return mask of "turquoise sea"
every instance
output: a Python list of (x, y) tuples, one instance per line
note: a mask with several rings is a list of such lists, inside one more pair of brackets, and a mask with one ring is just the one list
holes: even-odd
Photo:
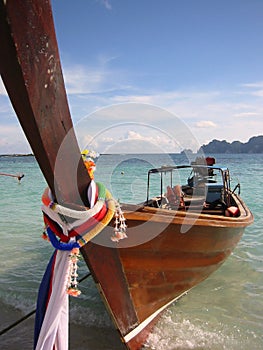
[[(231, 172), (233, 187), (238, 180), (241, 184), (241, 196), (254, 214), (255, 223), (247, 228), (243, 237), (234, 252), (222, 267), (206, 280), (169, 308), (162, 316), (150, 337), (147, 348), (151, 350), (193, 349), (230, 350), (263, 349), (263, 201), (262, 197), (263, 179), (263, 154), (229, 155), (214, 155), (218, 163), (228, 166)], [(43, 225), (41, 211), (41, 196), (46, 184), (34, 157), (0, 157), (0, 173), (25, 173), (20, 185), (15, 178), (0, 176), (0, 242), (1, 246), (0, 283), (0, 331), (34, 310), (39, 284), (53, 250), (49, 244), (41, 239)], [(72, 298), (70, 302), (70, 350), (122, 350), (123, 346), (120, 341), (91, 278), (87, 278), (80, 285), (83, 294), (78, 298)], [(187, 160), (181, 155), (125, 155), (101, 155), (97, 163), (96, 180), (104, 182), (119, 201), (140, 202), (146, 198), (146, 177), (148, 169), (173, 162), (181, 164)], [(32, 349), (34, 318), (34, 314), (21, 323), (0, 336), (0, 350), (9, 350)], [(81, 260), (79, 272), (80, 278), (88, 272), (85, 263)]]

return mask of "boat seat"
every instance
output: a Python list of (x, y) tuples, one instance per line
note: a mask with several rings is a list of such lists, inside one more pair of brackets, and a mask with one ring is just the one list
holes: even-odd
[(172, 188), (171, 186), (167, 186), (166, 199), (167, 197), (168, 203), (171, 209), (185, 209), (184, 197), (184, 193), (182, 192), (181, 187), (180, 185), (176, 185)]

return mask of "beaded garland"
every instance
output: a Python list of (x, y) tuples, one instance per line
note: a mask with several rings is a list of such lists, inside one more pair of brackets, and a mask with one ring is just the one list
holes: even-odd
[[(69, 269), (67, 287), (67, 293), (73, 296), (77, 296), (81, 293), (78, 288), (77, 275), (77, 265), (79, 258), (79, 249), (87, 243), (104, 229), (115, 215), (114, 235), (111, 238), (111, 240), (117, 242), (121, 239), (126, 238), (126, 225), (124, 216), (119, 203), (113, 198), (111, 194), (102, 183), (98, 182), (92, 188), (94, 181), (94, 177), (93, 173), (96, 167), (93, 158), (98, 155), (85, 149), (82, 153), (83, 160), (91, 179), (91, 183), (87, 192), (95, 194), (94, 188), (97, 188), (97, 199), (93, 207), (82, 211), (74, 210), (56, 203), (50, 189), (46, 188), (42, 196), (42, 209), (44, 217), (45, 227), (45, 231), (42, 237), (49, 240), (56, 250), (70, 251), (69, 258)], [(73, 223), (68, 223), (61, 219), (65, 216), (74, 219)]]

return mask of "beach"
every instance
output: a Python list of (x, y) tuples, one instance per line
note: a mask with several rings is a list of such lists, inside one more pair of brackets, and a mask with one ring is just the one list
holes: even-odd
[[(263, 242), (262, 193), (263, 155), (237, 154), (215, 155), (218, 164), (228, 166), (232, 175), (232, 188), (238, 180), (241, 184), (241, 196), (252, 211), (255, 221), (246, 231), (236, 249), (221, 268), (165, 311), (149, 338), (146, 348), (151, 350), (196, 349), (209, 349), (213, 350), (228, 349), (234, 350), (263, 349), (263, 276), (262, 272), (263, 250)], [(38, 287), (53, 249), (49, 244), (41, 239), (43, 224), (41, 212), (41, 197), (46, 185), (37, 163), (34, 157), (2, 157), (0, 161), (1, 172), (26, 174), (19, 184), (15, 178), (0, 178), (0, 207), (1, 211), (0, 226), (0, 233), (2, 248), (0, 272), (0, 318), (1, 330), (23, 317), (35, 309)], [(88, 278), (79, 285), (82, 292), (80, 298), (70, 298), (70, 349), (84, 350), (120, 350), (124, 348), (102, 302), (92, 278)], [(119, 201), (138, 202), (146, 199), (146, 179), (141, 178), (147, 168), (162, 165), (163, 155), (102, 155), (99, 159), (95, 176), (96, 180), (104, 182)], [(0, 349), (4, 350), (33, 349), (34, 314), (26, 320), (0, 337)], [(170, 159), (180, 165), (185, 160), (181, 154), (170, 155)], [(79, 277), (83, 276), (88, 272), (85, 264), (82, 260), (79, 265)]]

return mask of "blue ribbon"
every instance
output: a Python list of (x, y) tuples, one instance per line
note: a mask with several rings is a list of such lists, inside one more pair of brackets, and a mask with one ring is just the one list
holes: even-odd
[(46, 230), (51, 243), (55, 249), (65, 251), (70, 251), (74, 248), (80, 248), (80, 245), (76, 242), (65, 243), (58, 240), (56, 236), (52, 230), (51, 230), (48, 226)]

